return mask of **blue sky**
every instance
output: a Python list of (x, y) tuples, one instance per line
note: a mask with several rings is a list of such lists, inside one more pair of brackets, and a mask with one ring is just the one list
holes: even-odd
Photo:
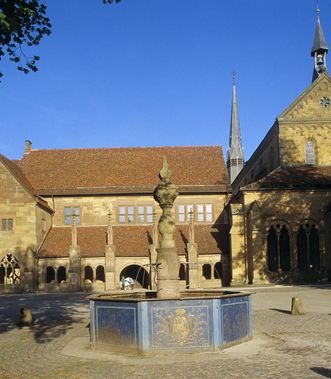
[[(20, 158), (23, 152), (25, 139), (30, 139), (36, 149), (99, 147), (202, 145), (220, 144), (225, 152), (228, 146), (233, 69), (237, 72), (237, 89), (242, 137), (247, 160), (276, 118), (311, 82), (313, 64), (310, 55), (316, 23), (316, 0), (123, 0), (120, 4), (104, 5), (102, 0), (47, 0), (48, 14), (53, 25), (52, 34), (44, 38), (39, 46), (26, 52), (40, 54), (39, 72), (25, 75), (4, 60), (0, 64), (5, 75), (0, 87), (1, 131), (0, 152), (10, 158)], [(331, 42), (331, 1), (320, 0), (321, 20), (327, 41)]]

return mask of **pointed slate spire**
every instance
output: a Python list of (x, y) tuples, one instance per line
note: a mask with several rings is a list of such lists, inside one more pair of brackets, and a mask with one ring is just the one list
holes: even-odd
[(328, 52), (328, 45), (325, 39), (323, 31), (320, 20), (319, 13), (320, 11), (317, 5), (317, 23), (315, 33), (312, 50), (311, 51), (311, 56), (314, 57), (314, 61), (313, 82), (318, 76), (318, 75), (326, 71), (326, 56)]
[(233, 74), (232, 100), (231, 113), (230, 134), (228, 151), (227, 152), (227, 167), (229, 177), (231, 184), (244, 166), (244, 156), (241, 138), (239, 119), (238, 107), (236, 90), (235, 79), (235, 74)]

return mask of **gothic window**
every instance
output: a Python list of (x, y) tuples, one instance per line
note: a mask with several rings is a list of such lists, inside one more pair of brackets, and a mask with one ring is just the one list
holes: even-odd
[(267, 240), (267, 247), (268, 269), (273, 272), (276, 271), (290, 271), (290, 238), (288, 229), (286, 225), (279, 223), (277, 223), (270, 226), (268, 233)]
[(0, 262), (0, 284), (19, 284), (20, 282), (20, 269), (19, 262), (17, 258), (11, 254), (7, 254)]
[(211, 279), (211, 265), (209, 264), (203, 264), (202, 269), (202, 274), (205, 279)]
[(7, 219), (2, 219), (2, 222), (1, 227), (2, 231), (8, 231), (13, 230), (13, 219), (11, 218), (5, 218)]
[(305, 160), (306, 164), (315, 164), (315, 146), (314, 142), (310, 140), (311, 141), (307, 141), (305, 145)]
[(222, 264), (221, 262), (217, 262), (214, 267), (214, 279), (221, 279), (222, 271)]
[(80, 207), (64, 207), (64, 222), (66, 225), (70, 225), (72, 222), (72, 217), (75, 217), (75, 222), (76, 224), (80, 224)]
[(54, 281), (55, 279), (55, 271), (53, 267), (49, 266), (46, 269), (46, 283), (50, 283)]
[(315, 224), (305, 223), (300, 225), (297, 236), (298, 263), (299, 270), (306, 271), (313, 268), (318, 269), (320, 266), (319, 241), (319, 233), (317, 228)]
[(66, 281), (66, 270), (64, 266), (60, 266), (57, 271), (57, 279), (58, 283), (61, 283), (62, 281)]
[(86, 266), (84, 269), (84, 280), (87, 281), (93, 282), (93, 270), (90, 266)]
[(100, 266), (97, 266), (96, 271), (96, 280), (98, 281), (105, 282), (105, 276), (104, 267), (102, 265), (98, 265)]

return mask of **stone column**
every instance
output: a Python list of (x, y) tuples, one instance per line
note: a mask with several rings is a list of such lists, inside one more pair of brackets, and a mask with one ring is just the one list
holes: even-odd
[(189, 288), (197, 288), (199, 287), (199, 283), (198, 260), (198, 245), (195, 241), (194, 219), (194, 215), (193, 211), (190, 212), (189, 225), (189, 241), (187, 245), (188, 258), (188, 262), (189, 278)]
[(170, 182), (171, 173), (166, 158), (164, 158), (163, 165), (159, 175), (161, 180), (160, 182), (154, 191), (154, 198), (159, 204), (163, 212), (158, 223), (158, 229), (161, 235), (160, 246), (157, 250), (157, 298), (172, 299), (180, 298), (179, 279), (179, 259), (173, 236), (175, 229), (175, 220), (172, 214), (172, 210), (173, 204), (178, 194), (177, 186), (176, 186)]
[(105, 252), (105, 289), (110, 290), (115, 289), (117, 282), (115, 276), (115, 254), (116, 248), (113, 242), (113, 237), (112, 216), (112, 212), (110, 208), (108, 214), (107, 238), (107, 242)]
[(35, 262), (36, 262), (34, 253), (33, 252), (30, 248), (28, 248), (25, 257), (24, 278), (24, 292), (33, 292), (34, 290), (34, 283), (35, 281), (34, 274), (36, 271)]
[(245, 245), (244, 230), (245, 230), (244, 217), (242, 204), (230, 204), (231, 229), (230, 230), (231, 252), (231, 261), (226, 263), (232, 268), (231, 283), (233, 285), (241, 285), (246, 283), (247, 275), (247, 266)]
[(156, 261), (157, 263), (157, 248), (159, 247), (159, 243), (158, 226), (156, 218), (156, 214), (154, 212), (153, 219), (153, 224), (152, 237), (153, 243), (149, 245), (150, 267), (150, 289), (152, 290), (156, 290), (157, 288)]
[(77, 235), (77, 229), (75, 221), (75, 215), (72, 215), (72, 243), (69, 249), (69, 266), (68, 273), (69, 291), (80, 291), (81, 266), (80, 251), (78, 244)]

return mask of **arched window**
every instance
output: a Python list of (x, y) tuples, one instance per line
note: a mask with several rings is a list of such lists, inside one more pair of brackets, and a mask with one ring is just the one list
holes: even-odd
[(93, 270), (90, 266), (86, 266), (84, 269), (84, 280), (87, 281), (93, 282)]
[(100, 266), (97, 266), (96, 271), (96, 280), (103, 282), (105, 282), (105, 276), (104, 267), (102, 265), (98, 265)]
[(217, 262), (214, 267), (214, 279), (221, 279), (222, 273), (222, 264), (221, 262)]
[(0, 284), (19, 284), (20, 282), (20, 267), (19, 262), (17, 258), (11, 254), (7, 254), (1, 259), (0, 264)]
[(319, 240), (319, 233), (317, 228), (315, 224), (309, 222), (300, 225), (297, 236), (298, 263), (299, 270), (305, 271), (311, 269), (318, 269), (320, 266)]
[(268, 267), (270, 271), (290, 271), (290, 238), (288, 229), (285, 224), (276, 223), (276, 224), (270, 226), (268, 233), (267, 240)]
[(186, 280), (186, 271), (185, 266), (182, 262), (180, 265), (179, 272), (179, 279), (182, 280)]
[(49, 266), (46, 269), (46, 283), (50, 283), (55, 280), (55, 271), (53, 267)]
[(211, 279), (211, 265), (209, 264), (203, 264), (202, 269), (202, 274), (205, 279)]
[(66, 281), (66, 271), (65, 267), (61, 266), (60, 266), (57, 271), (57, 279), (58, 283), (61, 283), (62, 281)]
[(315, 164), (315, 146), (314, 141), (310, 140), (306, 142), (305, 147), (305, 160), (306, 164)]

